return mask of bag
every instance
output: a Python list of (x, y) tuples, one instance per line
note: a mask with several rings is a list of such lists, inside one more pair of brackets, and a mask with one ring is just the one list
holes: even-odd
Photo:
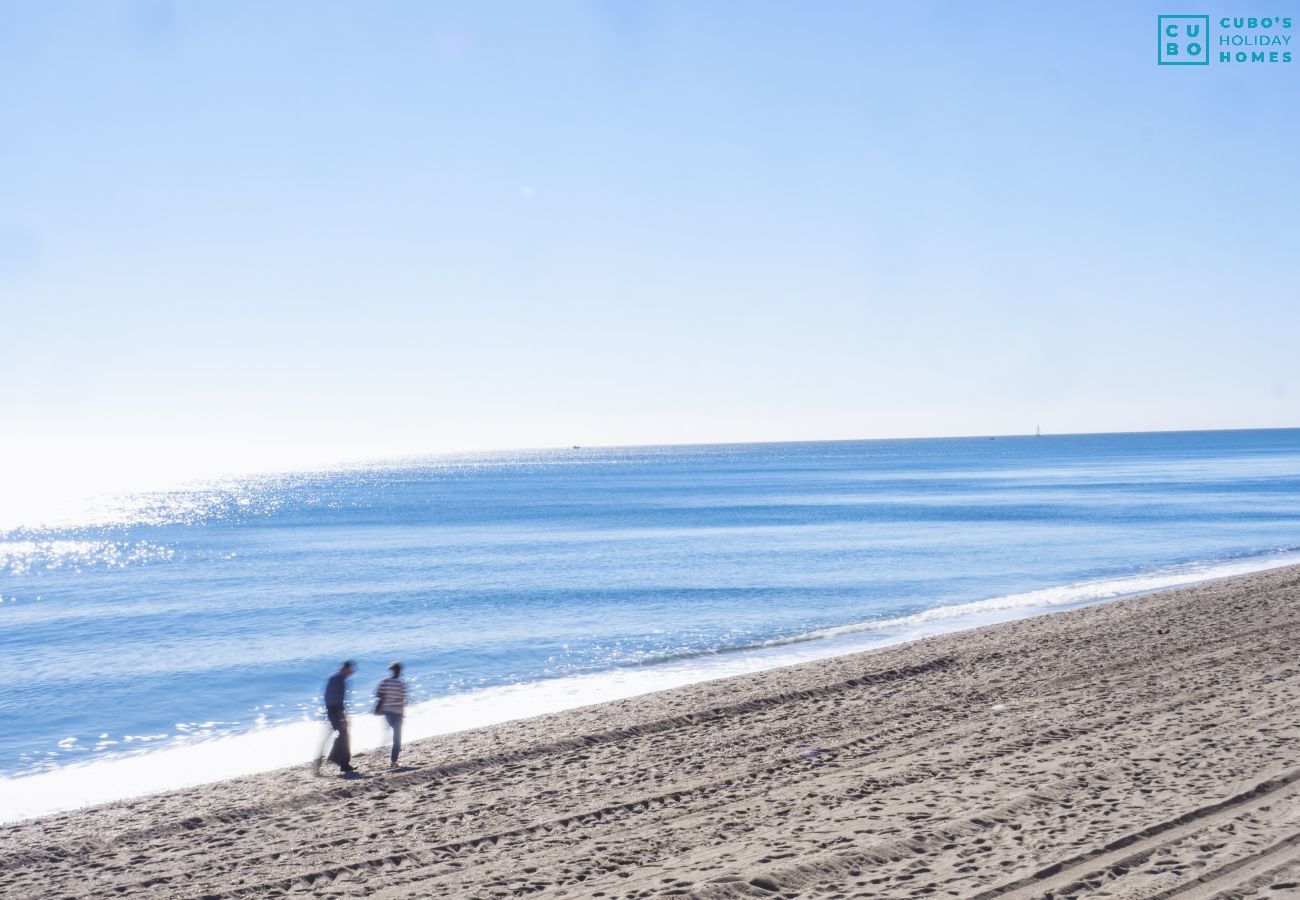
[(381, 698), (377, 700), (377, 701), (373, 711), (374, 715), (382, 715), (381, 709), (383, 704), (383, 699)]
[(347, 767), (350, 763), (350, 743), (345, 733), (335, 738), (328, 756), (328, 760), (342, 767)]

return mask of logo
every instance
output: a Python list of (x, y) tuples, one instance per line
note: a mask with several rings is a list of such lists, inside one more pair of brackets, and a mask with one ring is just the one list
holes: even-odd
[(1209, 53), (1207, 48), (1209, 39), (1209, 15), (1159, 15), (1158, 20), (1158, 65), (1210, 65)]
[(1209, 66), (1212, 59), (1220, 64), (1260, 63), (1271, 64), (1292, 62), (1292, 17), (1251, 17), (1223, 16), (1215, 18), (1216, 36), (1211, 36), (1211, 15), (1158, 15), (1158, 64), (1176, 66)]

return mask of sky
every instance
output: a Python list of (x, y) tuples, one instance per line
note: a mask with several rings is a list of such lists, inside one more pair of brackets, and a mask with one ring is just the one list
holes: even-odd
[(0, 490), (142, 473), (229, 471), (478, 448), (1067, 432), (1300, 426), (1297, 169), (1300, 58), (1288, 65), (1157, 66), (1157, 13), (1294, 14), (1300, 32), (1300, 4), (1221, 3), (1172, 10), (1142, 2), (1060, 3), (678, 0), (408, 2), (0, 1)]

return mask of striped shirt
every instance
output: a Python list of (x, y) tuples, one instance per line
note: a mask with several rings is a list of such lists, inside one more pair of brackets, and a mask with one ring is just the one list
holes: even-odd
[(390, 713), (400, 715), (404, 714), (405, 695), (406, 691), (404, 683), (400, 678), (394, 677), (385, 678), (379, 685), (376, 692), (379, 699), (379, 713)]

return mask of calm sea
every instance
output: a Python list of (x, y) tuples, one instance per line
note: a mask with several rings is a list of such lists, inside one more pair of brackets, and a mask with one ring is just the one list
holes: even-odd
[[(450, 456), (327, 472), (235, 479), (101, 503), (80, 522), (0, 531), (0, 817), (11, 817), (309, 759), (324, 678), (346, 656), (360, 664), (352, 687), (360, 719), (387, 662), (403, 660), (417, 702), (410, 731), (425, 734), (806, 659), (1300, 559), (1300, 430), (1272, 430), (559, 450)], [(380, 741), (377, 726), (360, 743)]]

